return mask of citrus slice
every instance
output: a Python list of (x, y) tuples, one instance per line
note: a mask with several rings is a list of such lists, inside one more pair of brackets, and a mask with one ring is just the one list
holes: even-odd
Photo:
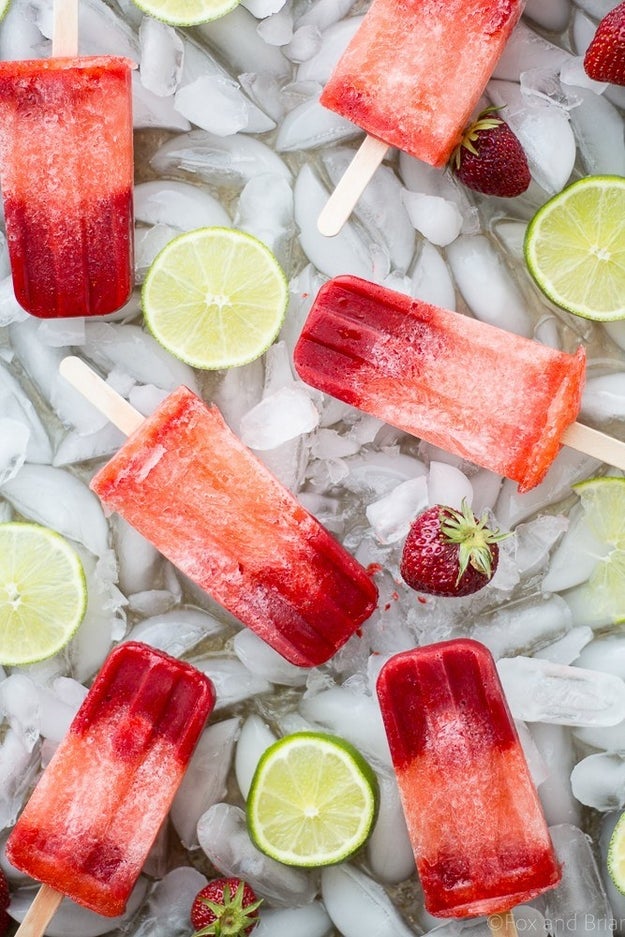
[(619, 623), (625, 621), (625, 527), (622, 520), (625, 515), (625, 478), (607, 476), (590, 479), (573, 485), (579, 496), (584, 514), (576, 544), (571, 545), (578, 551), (586, 549), (592, 553), (590, 565), (591, 571), (586, 581), (566, 592), (565, 597), (573, 614), (574, 622), (594, 626)]
[(135, 0), (136, 5), (145, 13), (161, 21), (173, 26), (191, 26), (221, 18), (238, 6), (239, 0)]
[(259, 240), (239, 230), (220, 227), (206, 227), (187, 232), (170, 241), (157, 256), (150, 267), (142, 291), (143, 310), (146, 324), (157, 340), (171, 353), (192, 366), (202, 369), (221, 369), (244, 364), (259, 357), (275, 339), (283, 322), (288, 298), (288, 286), (284, 273), (271, 251)]
[(625, 894), (625, 812), (619, 818), (612, 832), (609, 843), (607, 857), (607, 864), (608, 872), (616, 888), (623, 894)]
[(3, 19), (7, 12), (11, 2), (11, 0), (0, 0), (0, 21)]
[(302, 732), (287, 736), (270, 746), (262, 755), (252, 781), (247, 802), (247, 820), (251, 838), (261, 851), (283, 864), (309, 868), (335, 864), (348, 858), (362, 846), (371, 832), (377, 812), (378, 788), (374, 772), (359, 752), (347, 742), (334, 736), (309, 732)]
[(625, 178), (619, 176), (597, 175), (584, 178), (570, 185), (543, 205), (529, 224), (525, 239), (525, 258), (530, 273), (543, 293), (557, 305), (577, 315), (597, 321), (607, 321), (625, 318)]
[(44, 527), (32, 523), (9, 522), (0, 524), (0, 664), (12, 666), (35, 662), (52, 656), (66, 645), (82, 621), (86, 609), (87, 595), (83, 568), (77, 553), (63, 537)]

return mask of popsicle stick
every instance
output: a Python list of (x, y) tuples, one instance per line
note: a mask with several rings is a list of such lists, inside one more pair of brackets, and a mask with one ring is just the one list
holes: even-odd
[(592, 456), (609, 465), (625, 470), (625, 442), (610, 436), (600, 431), (577, 422), (567, 428), (562, 437), (562, 443), (585, 454)]
[(42, 885), (39, 889), (21, 924), (16, 932), (15, 937), (41, 937), (63, 898), (62, 894), (48, 885)]
[(78, 0), (54, 0), (53, 11), (52, 57), (74, 57), (78, 55)]
[(488, 916), (487, 921), (492, 937), (517, 937), (517, 930), (512, 910), (506, 911)]
[(85, 362), (74, 356), (68, 356), (62, 360), (59, 366), (59, 374), (91, 402), (116, 426), (126, 435), (133, 433), (144, 422), (144, 416), (136, 410), (122, 397), (90, 368)]
[(318, 217), (318, 231), (329, 238), (338, 234), (349, 217), (360, 196), (384, 157), (389, 145), (368, 134)]

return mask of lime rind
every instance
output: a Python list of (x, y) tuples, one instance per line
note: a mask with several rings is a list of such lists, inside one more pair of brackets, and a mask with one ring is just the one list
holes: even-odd
[(250, 835), (257, 848), (282, 864), (304, 868), (315, 868), (336, 864), (349, 858), (363, 846), (371, 832), (377, 816), (379, 795), (376, 775), (361, 753), (348, 742), (335, 736), (312, 732), (300, 732), (287, 736), (270, 746), (262, 755), (253, 778), (247, 801), (247, 818)]
[(524, 246), (525, 259), (530, 274), (544, 295), (558, 306), (574, 314), (596, 321), (614, 321), (625, 317), (625, 178), (613, 175), (594, 175), (578, 180), (550, 199), (538, 210), (528, 226)]
[(275, 340), (283, 324), (288, 303), (288, 285), (285, 274), (271, 251), (262, 241), (238, 229), (215, 226), (186, 232), (171, 240), (154, 259), (143, 284), (142, 302), (145, 321), (149, 330), (164, 348), (190, 366), (206, 370), (219, 370), (246, 364), (260, 357)]
[(0, 664), (4, 666), (17, 666), (34, 663), (49, 658), (63, 649), (74, 635), (85, 615), (87, 604), (87, 586), (84, 570), (78, 554), (60, 534), (37, 524), (11, 521), (0, 525)]
[(607, 855), (607, 868), (611, 879), (615, 886), (621, 894), (625, 895), (625, 812), (619, 818), (614, 828), (610, 838)]
[(134, 0), (136, 6), (144, 13), (160, 21), (172, 26), (185, 27), (193, 26), (219, 19), (231, 12), (239, 5), (240, 0)]

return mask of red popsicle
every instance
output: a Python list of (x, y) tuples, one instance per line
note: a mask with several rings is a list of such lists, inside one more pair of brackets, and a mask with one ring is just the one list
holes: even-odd
[(377, 692), (428, 912), (443, 917), (462, 917), (502, 913), (541, 894), (558, 883), (560, 874), (541, 806), (498, 678), (494, 660), (484, 645), (472, 640), (460, 639), (420, 647), (394, 656), (381, 668)]
[(7, 855), (14, 866), (63, 895), (105, 916), (121, 914), (184, 774), (195, 745), (214, 704), (215, 696), (210, 679), (193, 667), (141, 643), (129, 642), (117, 646), (109, 655), (65, 736), (37, 785), (8, 840)]

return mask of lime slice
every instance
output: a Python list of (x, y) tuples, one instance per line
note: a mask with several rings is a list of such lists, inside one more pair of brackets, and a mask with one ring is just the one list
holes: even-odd
[(86, 608), (87, 596), (84, 572), (78, 555), (64, 538), (47, 528), (31, 523), (8, 522), (0, 525), (0, 664), (10, 666), (31, 663), (52, 656), (66, 645), (82, 621)]
[(609, 874), (616, 888), (623, 894), (625, 894), (625, 813), (623, 813), (618, 820), (610, 838), (607, 856), (607, 866)]
[(259, 240), (241, 231), (219, 227), (195, 229), (175, 238), (158, 254), (148, 272), (142, 291), (144, 317), (148, 327), (159, 342), (174, 355), (194, 367), (204, 369), (221, 369), (244, 364), (259, 357), (275, 339), (283, 322), (288, 298), (288, 286), (284, 273), (271, 251)]
[(359, 752), (347, 742), (334, 736), (302, 731), (288, 736), (270, 746), (261, 758), (253, 778), (247, 802), (247, 818), (250, 835), (258, 848), (271, 857), (287, 865), (311, 868), (335, 864), (348, 858), (362, 846), (371, 832), (377, 812), (378, 788), (374, 772)]
[(607, 321), (625, 318), (625, 177), (603, 175), (586, 177), (572, 184), (541, 207), (529, 224), (525, 239), (525, 258), (530, 272), (540, 289), (557, 305), (577, 315), (598, 321)]
[(594, 626), (614, 624), (625, 621), (625, 527), (622, 520), (625, 515), (625, 477), (604, 476), (578, 483), (573, 486), (579, 495), (584, 513), (584, 521), (590, 535), (586, 540), (597, 559), (587, 581), (565, 592), (565, 597), (573, 614), (574, 622)]
[(191, 26), (221, 18), (238, 6), (239, 0), (135, 0), (136, 5), (145, 13), (172, 26)]
[(0, 22), (6, 14), (12, 0), (0, 0)]

